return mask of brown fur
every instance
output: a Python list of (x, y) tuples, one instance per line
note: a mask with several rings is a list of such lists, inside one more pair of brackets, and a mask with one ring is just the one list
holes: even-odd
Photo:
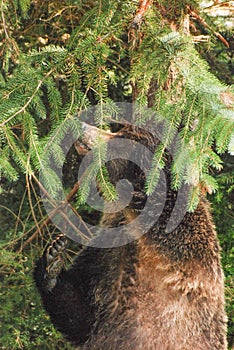
[[(45, 254), (38, 262), (35, 271), (35, 278), (45, 306), (57, 328), (61, 331), (82, 350), (226, 350), (226, 317), (224, 309), (224, 287), (223, 274), (220, 262), (220, 250), (211, 216), (208, 202), (202, 198), (194, 213), (187, 213), (176, 228), (171, 233), (165, 230), (174, 206), (177, 194), (168, 187), (167, 198), (162, 214), (149, 231), (139, 239), (129, 244), (114, 248), (103, 249), (87, 247), (83, 249), (67, 272), (62, 270), (52, 291), (48, 289), (49, 279)], [(127, 178), (132, 181), (135, 190), (132, 203), (127, 208), (116, 214), (104, 214), (100, 225), (110, 227), (123, 225), (135, 219), (146, 198), (144, 191), (144, 179), (139, 169), (127, 167), (127, 162), (117, 160), (109, 164), (110, 179), (115, 184), (121, 176), (127, 174)], [(149, 146), (152, 150), (156, 143), (152, 137), (125, 127), (120, 137), (132, 138)], [(168, 181), (170, 180), (169, 170), (165, 169)], [(140, 229), (136, 227), (134, 234), (138, 235)], [(156, 199), (155, 206), (160, 199), (160, 194)]]
[[(119, 261), (119, 271), (118, 278), (114, 281), (112, 294), (108, 300), (110, 308), (107, 312), (108, 316), (104, 321), (103, 325), (99, 327), (99, 333), (89, 339), (81, 350), (97, 350), (101, 349), (110, 350), (114, 349), (127, 350), (227, 350), (226, 333), (226, 318), (224, 310), (224, 292), (223, 273), (220, 266), (219, 251), (216, 235), (209, 211), (208, 203), (202, 200), (194, 214), (186, 214), (184, 221), (191, 220), (191, 216), (198, 220), (199, 226), (194, 228), (193, 241), (199, 241), (203, 250), (204, 241), (206, 245), (206, 251), (201, 258), (196, 245), (189, 246), (188, 259), (185, 254), (182, 259), (175, 259), (162, 251), (156, 248), (149, 237), (145, 236), (137, 241), (137, 258), (134, 264), (134, 271), (127, 285), (125, 281), (129, 259), (124, 257), (131, 253), (125, 247), (121, 247), (123, 259)], [(105, 300), (108, 277), (106, 281), (102, 281), (96, 295), (96, 303)], [(110, 254), (110, 262), (115, 263)], [(109, 272), (108, 266), (106, 272), (107, 276)], [(199, 215), (202, 210), (203, 216)], [(179, 245), (185, 242), (178, 242)], [(108, 216), (104, 219), (108, 221)], [(125, 340), (121, 342), (123, 336)]]

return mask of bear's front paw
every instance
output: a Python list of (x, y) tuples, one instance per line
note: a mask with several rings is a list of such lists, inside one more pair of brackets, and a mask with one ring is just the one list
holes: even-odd
[(47, 288), (50, 292), (53, 289), (57, 282), (57, 277), (61, 271), (64, 266), (64, 255), (67, 243), (66, 237), (62, 234), (57, 236), (53, 242), (49, 245), (44, 254), (44, 258), (46, 263), (46, 273), (45, 278), (47, 283)]

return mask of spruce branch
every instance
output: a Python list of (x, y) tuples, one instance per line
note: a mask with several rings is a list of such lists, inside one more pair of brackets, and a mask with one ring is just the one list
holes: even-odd
[[(83, 177), (81, 177), (80, 181), (76, 182), (70, 192), (68, 193), (64, 202), (61, 202), (59, 206), (54, 201), (50, 196), (44, 187), (37, 178), (33, 173), (32, 177), (35, 182), (39, 187), (46, 197), (49, 198), (50, 202), (54, 207), (49, 216), (45, 219), (43, 221), (39, 226), (36, 219), (36, 225), (37, 229), (22, 245), (17, 252), (21, 253), (38, 235), (42, 233), (45, 227), (50, 223), (54, 216), (61, 215), (67, 224), (74, 228), (74, 232), (77, 232), (86, 242), (89, 238), (82, 233), (69, 219), (64, 210), (64, 206), (68, 205), (67, 203), (71, 202), (76, 195), (80, 187), (80, 183)], [(85, 222), (79, 214), (74, 208), (75, 207), (70, 206), (70, 208), (74, 213), (82, 222), (82, 223), (86, 228), (87, 232), (89, 232), (90, 237), (92, 237), (92, 233), (89, 229)], [(28, 186), (31, 181), (28, 182)]]
[(33, 93), (25, 104), (10, 117), (2, 122), (1, 124), (0, 122), (0, 127), (2, 127), (5, 125), (17, 116), (22, 113), (24, 113), (27, 108), (33, 100), (39, 90), (48, 77), (51, 75), (54, 70), (55, 69), (52, 69), (43, 77), (44, 78), (39, 81), (37, 86)]

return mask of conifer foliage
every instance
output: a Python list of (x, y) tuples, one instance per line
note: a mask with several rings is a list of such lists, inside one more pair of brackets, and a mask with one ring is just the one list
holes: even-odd
[[(178, 133), (181, 142), (174, 156), (171, 171), (173, 188), (178, 190), (183, 182), (192, 185), (189, 210), (195, 209), (201, 191), (211, 192), (217, 189), (216, 178), (211, 174), (222, 169), (221, 153), (228, 152), (233, 155), (234, 121), (234, 88), (218, 78), (223, 74), (217, 65), (211, 74), (210, 59), (205, 60), (215, 47), (221, 47), (224, 56), (232, 55), (228, 40), (218, 33), (218, 28), (202, 9), (198, 0), (162, 0), (158, 1), (146, 0), (54, 0), (50, 1), (36, 0), (0, 0), (0, 179), (1, 183), (18, 183), (24, 179), (29, 198), (30, 212), (35, 224), (35, 233), (26, 243), (31, 241), (40, 231), (41, 224), (49, 222), (42, 214), (39, 203), (36, 211), (34, 200), (38, 200), (36, 188), (40, 188), (39, 171), (43, 169), (43, 180), (52, 195), (59, 191), (57, 175), (43, 160), (44, 153), (49, 152), (47, 159), (52, 159), (59, 169), (64, 165), (66, 155), (57, 141), (62, 141), (67, 131), (62, 125), (68, 119), (75, 135), (80, 134), (79, 114), (94, 104), (99, 106), (95, 121), (100, 128), (105, 128), (112, 116), (118, 114), (117, 102), (130, 102), (136, 104), (139, 117), (138, 121), (144, 128), (144, 107), (151, 107), (155, 112), (156, 121), (165, 122), (169, 126), (154, 157), (146, 186), (147, 193), (152, 193), (157, 183), (159, 170), (164, 166), (165, 153)], [(115, 190), (108, 180), (108, 175), (102, 163), (105, 158), (106, 146), (101, 140), (95, 146), (95, 155), (91, 170), (98, 173), (98, 179), (104, 194), (109, 201), (115, 198)], [(81, 204), (85, 202), (89, 189), (88, 176), (78, 195)], [(77, 193), (72, 192), (68, 197), (72, 198)]]
[[(147, 184), (148, 193), (152, 192), (157, 182), (157, 170), (163, 166), (164, 153), (178, 130), (183, 144), (177, 151), (172, 168), (173, 186), (178, 189), (183, 181), (194, 185), (194, 203), (191, 199), (191, 208), (195, 207), (200, 186), (211, 191), (216, 189), (215, 181), (209, 174), (210, 167), (221, 169), (221, 161), (217, 154), (226, 151), (231, 139), (233, 127), (233, 109), (224, 97), (228, 97), (233, 101), (232, 89), (219, 81), (209, 70), (208, 64), (203, 60), (196, 48), (203, 43), (194, 44), (195, 36), (189, 29), (195, 26), (191, 11), (199, 12), (199, 2), (189, 1), (170, 2), (132, 1), (91, 1), (83, 3), (79, 1), (43, 2), (24, 1), (14, 1), (14, 11), (10, 10), (11, 2), (5, 1), (1, 3), (2, 26), (2, 39), (1, 56), (2, 60), (0, 117), (1, 133), (1, 175), (16, 182), (19, 172), (27, 174), (34, 178), (42, 165), (41, 160), (47, 140), (55, 133), (62, 139), (66, 131), (58, 128), (61, 123), (93, 104), (108, 105), (121, 100), (126, 100), (138, 103), (139, 108), (149, 105), (156, 111), (157, 118), (168, 122), (170, 126), (164, 138), (164, 144), (155, 156)], [(58, 145), (50, 150), (57, 163), (63, 164), (65, 156)], [(106, 123), (101, 112), (96, 123), (101, 126)], [(30, 38), (35, 27), (35, 42)], [(49, 179), (53, 184), (53, 173)], [(37, 19), (31, 20), (34, 15), (38, 15)]]

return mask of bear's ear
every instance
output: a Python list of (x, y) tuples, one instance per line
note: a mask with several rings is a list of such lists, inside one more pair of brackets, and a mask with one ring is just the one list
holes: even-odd
[(82, 135), (80, 139), (74, 143), (74, 146), (76, 150), (79, 155), (84, 155), (94, 146), (98, 139), (99, 138), (107, 142), (111, 139), (115, 137), (116, 137), (117, 134), (100, 129), (92, 125), (82, 122)]

